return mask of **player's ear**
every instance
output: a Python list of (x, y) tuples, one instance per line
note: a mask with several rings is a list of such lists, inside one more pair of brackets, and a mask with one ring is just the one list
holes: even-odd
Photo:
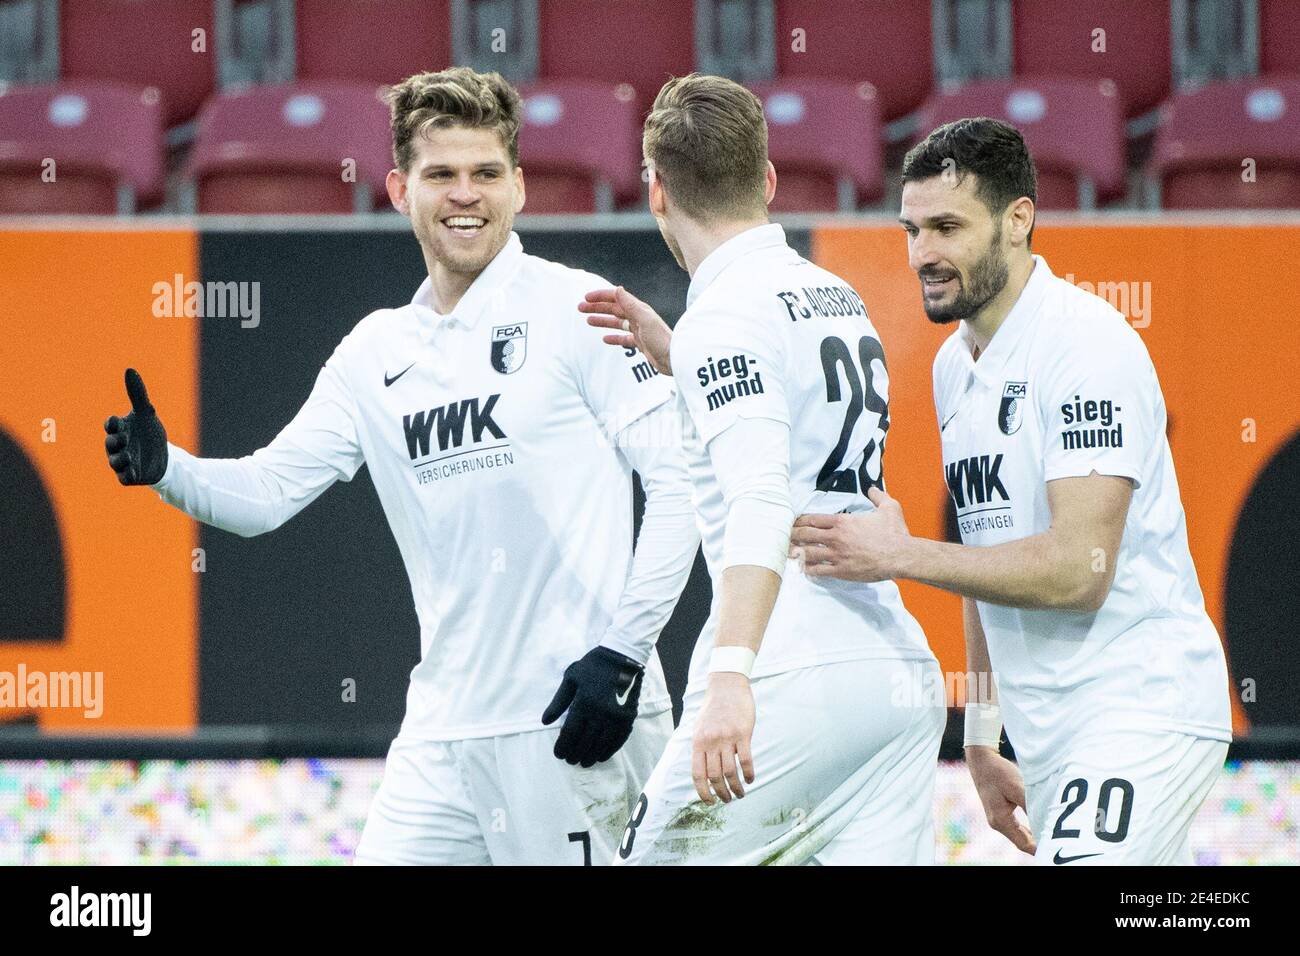
[(767, 164), (765, 190), (765, 205), (770, 205), (774, 197), (777, 186), (777, 177), (775, 169), (772, 163), (768, 160)]
[(385, 184), (392, 205), (398, 212), (409, 216), (409, 202), (407, 194), (406, 177), (398, 169), (391, 169), (387, 174)]
[(515, 200), (514, 211), (516, 215), (520, 213), (524, 207), (526, 199), (526, 195), (524, 177), (522, 167), (516, 166), (514, 170), (515, 186), (516, 195)]
[(662, 184), (654, 171), (651, 167), (648, 171), (648, 203), (651, 214), (657, 218), (663, 218), (666, 214), (666, 198)]
[(1011, 206), (1009, 212), (1009, 236), (1012, 245), (1026, 244), (1028, 235), (1033, 227), (1036, 213), (1034, 202), (1027, 197), (1020, 197)]

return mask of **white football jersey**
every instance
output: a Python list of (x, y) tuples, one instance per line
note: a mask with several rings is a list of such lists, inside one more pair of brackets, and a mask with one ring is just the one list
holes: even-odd
[(1156, 373), (1141, 337), (1115, 308), (1052, 274), (1042, 257), (1034, 256), (1035, 266), (1019, 299), (976, 362), (962, 326), (946, 341), (934, 361), (934, 386), (946, 479), (964, 544), (986, 547), (1045, 532), (1051, 526), (1046, 482), (1093, 473), (1130, 478), (1135, 485), (1109, 596), (1097, 613), (1020, 609), (977, 601), (1007, 732), (1029, 781), (1049, 773), (1072, 739), (1105, 730), (1162, 730), (1230, 740), (1228, 681), (1222, 644), (1206, 611), (1187, 543), (1185, 520), (1166, 432), (1166, 409)]
[[(311, 500), (336, 480), (350, 480), (365, 461), (405, 564), (420, 621), (421, 659), (412, 672), (402, 736), (432, 740), (454, 740), (536, 730), (565, 668), (606, 637), (633, 559), (631, 466), (610, 440), (620, 429), (671, 398), (674, 386), (639, 354), (609, 347), (584, 321), (576, 306), (587, 291), (610, 286), (603, 278), (525, 254), (514, 233), (447, 317), (431, 310), (428, 278), (408, 306), (371, 312), (344, 338), (322, 369), (307, 403), (271, 444), (253, 455), (289, 477), (294, 498)], [(641, 713), (652, 714), (671, 705), (657, 655), (650, 655), (640, 699)]]
[[(794, 514), (870, 510), (867, 488), (882, 485), (882, 459), (888, 426), (888, 380), (882, 346), (859, 297), (847, 282), (808, 261), (787, 245), (781, 225), (767, 224), (744, 232), (719, 246), (699, 266), (690, 285), (687, 310), (673, 331), (671, 362), (680, 400), (693, 427), (686, 428), (686, 444), (704, 553), (715, 584), (713, 606), (693, 653), (688, 694), (702, 690), (718, 617), (719, 586), (727, 510), (705, 446), (739, 418), (767, 418), (789, 426), (789, 481)], [(868, 584), (805, 576), (798, 561), (787, 562), (779, 592), (752, 675), (756, 678), (814, 664), (870, 658), (934, 659), (919, 625), (904, 607), (894, 582)]]

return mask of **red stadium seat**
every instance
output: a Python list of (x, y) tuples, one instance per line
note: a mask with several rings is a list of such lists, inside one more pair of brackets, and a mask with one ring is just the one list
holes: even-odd
[[(775, 12), (777, 69), (778, 79), (831, 78), (854, 84), (867, 80), (876, 88), (882, 115), (888, 122), (907, 114), (921, 105), (933, 88), (931, 0), (777, 0)], [(803, 30), (803, 51), (795, 48), (795, 30)]]
[[(65, 80), (108, 80), (160, 89), (165, 122), (168, 126), (191, 120), (215, 87), (216, 61), (212, 0), (62, 0), (60, 7), (60, 77)], [(196, 52), (194, 30), (202, 30), (203, 52)]]
[(632, 86), (576, 81), (554, 81), (524, 86), (524, 120), (520, 133), (520, 163), (525, 172), (526, 213), (545, 213), (611, 211), (617, 201), (632, 202), (641, 197), (640, 119)]
[[(1125, 116), (1130, 118), (1151, 111), (1168, 96), (1171, 88), (1171, 33), (1170, 4), (1164, 0), (1073, 0), (1067, 3), (1056, 0), (1015, 0), (1012, 11), (1014, 76), (1059, 76), (1090, 80), (1109, 78), (1117, 84)], [(1104, 30), (1104, 51), (1093, 52), (1103, 37), (1093, 31)]]
[(444, 69), (452, 63), (449, 0), (368, 0), (363, 4), (352, 0), (296, 0), (296, 77), (299, 81), (333, 79), (393, 84), (415, 73)]
[(1117, 196), (1125, 189), (1125, 131), (1121, 105), (1113, 81), (1086, 81), (1052, 78), (976, 82), (933, 98), (923, 110), (921, 128), (923, 134), (942, 124), (963, 118), (985, 116), (1009, 122), (1021, 131), (1038, 170), (1038, 208), (1072, 209)]
[(1259, 69), (1262, 74), (1287, 74), (1300, 75), (1300, 28), (1297, 24), (1297, 10), (1295, 0), (1259, 0)]
[[(323, 81), (248, 88), (217, 96), (203, 109), (191, 161), (191, 174), (197, 190), (197, 211), (207, 213), (344, 213), (367, 207), (377, 198), (384, 202), (384, 177), (392, 166), (388, 109), (380, 99), (378, 85)], [(345, 161), (355, 160), (355, 182), (344, 180)]]
[[(1300, 208), (1300, 81), (1298, 77), (1262, 77), (1249, 80), (1215, 83), (1175, 96), (1165, 107), (1154, 146), (1153, 167), (1161, 182), (1162, 204), (1165, 208)], [(1253, 169), (1253, 181), (1242, 180), (1248, 168)], [(1243, 165), (1247, 159), (1254, 161), (1250, 168)]]
[[(158, 90), (112, 83), (76, 82), (51, 85), (12, 88), (0, 95), (0, 214), (48, 213), (109, 214), (132, 211), (136, 205), (148, 205), (160, 199), (164, 188), (164, 151), (162, 113)], [(53, 181), (45, 180), (52, 171)]]
[(769, 129), (769, 156), (778, 174), (777, 191), (770, 208), (775, 212), (852, 210), (860, 203), (873, 201), (883, 194), (883, 182), (880, 111), (874, 87), (869, 83), (852, 84), (828, 80), (803, 79), (755, 85), (754, 91), (763, 101)]
[(695, 66), (694, 0), (657, 0), (653, 5), (637, 0), (538, 0), (538, 28), (539, 80), (576, 79), (599, 81), (609, 84), (630, 83), (636, 91), (638, 108), (647, 111), (667, 78), (689, 74)]

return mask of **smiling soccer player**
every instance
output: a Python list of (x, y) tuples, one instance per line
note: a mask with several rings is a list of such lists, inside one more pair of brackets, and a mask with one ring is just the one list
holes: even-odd
[[(1227, 670), (1222, 645), (1206, 612), (1188, 547), (1184, 514), (1167, 437), (1165, 404), (1151, 359), (1138, 333), (1106, 302), (1056, 277), (1030, 247), (1035, 221), (1036, 173), (1020, 132), (989, 119), (967, 119), (935, 129), (904, 161), (901, 222), (907, 233), (909, 262), (921, 281), (923, 308), (933, 323), (959, 323), (934, 360), (934, 390), (946, 476), (963, 545), (911, 537), (896, 500), (874, 491), (875, 511), (862, 515), (803, 515), (796, 523), (791, 542), (805, 551), (808, 573), (862, 581), (911, 578), (963, 595), (969, 671), (994, 674), (997, 698), (966, 707), (966, 756), (991, 825), (1043, 864), (1191, 863), (1188, 829), (1223, 765), (1230, 734)], [(1020, 768), (996, 753), (1004, 719)], [(1031, 830), (1015, 819), (1016, 806), (1026, 807)]]
[[(405, 719), (392, 748), (357, 851), (357, 862), (561, 864), (609, 862), (638, 792), (672, 730), (670, 701), (653, 647), (689, 574), (698, 543), (681, 449), (644, 447), (634, 436), (667, 434), (675, 424), (670, 378), (642, 374), (640, 356), (610, 351), (575, 322), (575, 302), (607, 280), (525, 254), (511, 225), (525, 202), (524, 176), (517, 159), (520, 95), (498, 75), (460, 68), (410, 77), (390, 91), (396, 168), (387, 175), (391, 202), (411, 221), (429, 272), (410, 304), (369, 314), (338, 344), (301, 411), (267, 447), (238, 460), (200, 459), (169, 443), (138, 373), (127, 371), (132, 413), (107, 421), (109, 462), (124, 484), (150, 484), (167, 501), (207, 524), (249, 536), (274, 529), (366, 463), (404, 561), (420, 618), (422, 658), (411, 674)], [(632, 468), (646, 485), (647, 506), (634, 559), (632, 551)]]

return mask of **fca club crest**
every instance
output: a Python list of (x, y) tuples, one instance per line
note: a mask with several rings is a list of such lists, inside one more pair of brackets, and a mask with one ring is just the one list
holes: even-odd
[(500, 374), (510, 374), (518, 370), (524, 363), (527, 352), (527, 323), (518, 323), (504, 326), (493, 327), (491, 341), (491, 365)]
[(1023, 419), (1023, 410), (1027, 394), (1027, 382), (1006, 382), (998, 413), (998, 423), (1001, 431), (1007, 435), (1014, 434), (1019, 428)]

